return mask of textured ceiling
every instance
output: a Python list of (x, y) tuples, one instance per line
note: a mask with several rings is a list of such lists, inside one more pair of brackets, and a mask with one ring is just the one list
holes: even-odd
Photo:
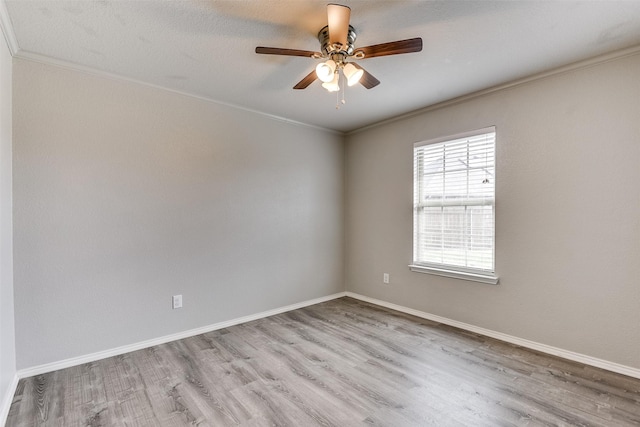
[(259, 45), (319, 51), (316, 34), (326, 23), (326, 1), (239, 1), (120, 0), (116, 1), (4, 0), (18, 47), (17, 57), (54, 60), (98, 70), (300, 122), (341, 131), (348, 131), (436, 103), (615, 50), (640, 45), (640, 1), (343, 1), (352, 8), (351, 22), (358, 34), (356, 47), (421, 36), (425, 44), (422, 52), (396, 56), (365, 59), (359, 63), (383, 83), (369, 91), (360, 85), (346, 89), (346, 104), (336, 111), (336, 94), (328, 94), (317, 81), (305, 90), (293, 91), (292, 86), (313, 69), (317, 61), (309, 58), (256, 55), (253, 49)]

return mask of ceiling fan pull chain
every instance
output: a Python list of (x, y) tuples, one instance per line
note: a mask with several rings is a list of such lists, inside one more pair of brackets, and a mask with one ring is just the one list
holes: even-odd
[(340, 84), (340, 76), (339, 69), (336, 69), (336, 72), (335, 72), (338, 78), (338, 91), (336, 91), (336, 110), (339, 110), (340, 108), (340, 92), (343, 92), (344, 94), (344, 87), (341, 87)]
[(342, 87), (342, 98), (341, 103), (344, 104), (346, 103), (345, 98), (346, 87), (347, 85), (346, 77), (343, 78), (344, 81)]

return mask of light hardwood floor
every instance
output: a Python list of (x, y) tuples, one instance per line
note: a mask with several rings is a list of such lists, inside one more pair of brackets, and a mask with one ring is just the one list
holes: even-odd
[(631, 378), (546, 355), (352, 299), (344, 298), (111, 358), (21, 380), (9, 414), (7, 426), (230, 426), (353, 426), (358, 425), (405, 426), (565, 426), (640, 426), (640, 380)]

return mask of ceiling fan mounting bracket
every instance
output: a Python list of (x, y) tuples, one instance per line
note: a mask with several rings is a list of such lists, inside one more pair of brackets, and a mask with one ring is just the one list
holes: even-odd
[(355, 50), (354, 45), (357, 35), (357, 34), (353, 26), (349, 25), (349, 29), (347, 35), (347, 42), (346, 47), (339, 43), (330, 44), (329, 27), (328, 25), (319, 30), (318, 39), (321, 46), (321, 51), (324, 56), (329, 57), (334, 54), (342, 54), (348, 56), (352, 56)]

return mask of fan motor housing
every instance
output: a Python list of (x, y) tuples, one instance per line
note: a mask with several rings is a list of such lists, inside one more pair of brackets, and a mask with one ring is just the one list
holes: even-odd
[(349, 25), (349, 29), (347, 37), (347, 46), (336, 46), (330, 44), (329, 33), (329, 28), (330, 27), (326, 26), (321, 29), (318, 34), (318, 39), (320, 43), (321, 47), (321, 51), (324, 56), (330, 56), (333, 54), (341, 53), (349, 56), (353, 55), (354, 51), (354, 45), (357, 35), (355, 30), (353, 26)]

